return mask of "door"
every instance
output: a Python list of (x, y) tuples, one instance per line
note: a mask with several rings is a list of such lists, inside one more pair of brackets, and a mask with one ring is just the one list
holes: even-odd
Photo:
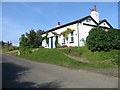
[(53, 37), (51, 37), (51, 48), (53, 48)]

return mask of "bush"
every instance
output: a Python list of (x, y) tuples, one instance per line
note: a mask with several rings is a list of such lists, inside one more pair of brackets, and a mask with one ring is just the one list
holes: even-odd
[(32, 53), (33, 48), (25, 47), (24, 48), (20, 48), (20, 54), (27, 54)]
[(94, 29), (93, 27), (89, 33), (89, 35), (86, 39), (87, 46), (89, 50), (94, 51), (109, 51), (111, 49), (120, 49), (119, 42), (120, 39), (118, 37), (118, 33), (119, 31), (114, 29), (110, 29), (107, 31), (106, 32), (103, 28), (99, 27), (95, 27)]
[(45, 48), (43, 46), (39, 46), (39, 48)]
[(66, 45), (60, 46), (59, 44), (58, 48), (64, 48), (69, 46)]

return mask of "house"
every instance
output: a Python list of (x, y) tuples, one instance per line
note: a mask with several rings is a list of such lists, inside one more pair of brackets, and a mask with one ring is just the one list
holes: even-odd
[[(63, 25), (62, 24), (61, 26), (59, 21), (58, 24), (56, 27), (49, 30), (43, 33), (42, 37), (45, 37), (49, 39), (46, 40), (45, 38), (42, 42), (42, 46), (44, 46), (46, 48), (56, 48), (55, 41), (56, 43), (56, 39), (61, 47), (62, 46), (67, 45), (68, 47), (73, 46), (71, 47), (80, 46), (84, 46), (85, 43), (83, 42), (85, 41), (87, 36), (88, 36), (89, 32), (93, 27), (97, 27), (98, 26), (102, 27), (106, 30), (112, 28), (112, 27), (106, 19), (102, 20), (99, 20), (99, 14), (96, 9), (96, 7), (95, 5), (93, 10), (92, 8), (90, 15), (84, 17), (80, 19), (67, 23)], [(67, 29), (71, 29), (75, 31), (69, 33), (68, 38), (68, 40), (65, 39), (65, 35), (59, 35), (63, 32), (67, 30)]]

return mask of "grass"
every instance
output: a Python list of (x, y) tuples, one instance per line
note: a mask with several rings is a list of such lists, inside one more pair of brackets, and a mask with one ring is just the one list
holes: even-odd
[(102, 51), (100, 52), (96, 51), (98, 52), (92, 52), (89, 50), (88, 50), (86, 46), (82, 47), (76, 47), (64, 49), (61, 49), (59, 50), (67, 54), (75, 56), (82, 58), (83, 58), (90, 61), (90, 62), (96, 64), (94, 63), (98, 64), (96, 63), (106, 64), (104, 63), (109, 64), (116, 64), (114, 63), (118, 61), (118, 53), (120, 53), (120, 51), (118, 50), (111, 50), (107, 52)]
[[(108, 54), (109, 56), (105, 56), (104, 57), (105, 53), (94, 52), (96, 53), (91, 52), (84, 47), (80, 48), (76, 47), (74, 48), (64, 49), (60, 50), (56, 49), (47, 49), (43, 48), (38, 51), (28, 54), (24, 54), (19, 56), (20, 57), (32, 60), (33, 61), (42, 62), (47, 63), (54, 64), (67, 67), (74, 68), (116, 68), (116, 66), (105, 62), (101, 63), (85, 63), (78, 61), (77, 61), (66, 56), (62, 53), (62, 52), (76, 56), (81, 57), (87, 59), (88, 59), (93, 62), (97, 60), (98, 61), (103, 60), (103, 61), (112, 58), (110, 57), (114, 58), (117, 58), (115, 57), (113, 57), (114, 56), (113, 54), (114, 53), (116, 53), (116, 51), (110, 52)], [(113, 55), (113, 56), (112, 56), (111, 55), (111, 54)]]

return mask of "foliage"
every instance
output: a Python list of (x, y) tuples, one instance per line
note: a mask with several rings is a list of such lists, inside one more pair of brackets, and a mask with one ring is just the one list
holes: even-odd
[(3, 52), (13, 51), (14, 50), (18, 50), (19, 48), (20, 47), (14, 46), (13, 47), (12, 42), (6, 41), (8, 42), (0, 41), (0, 48), (1, 48)]
[(56, 36), (55, 45), (56, 48), (60, 46), (60, 44), (58, 42), (58, 36)]
[(89, 33), (89, 35), (86, 39), (86, 42), (89, 50), (90, 49), (92, 51), (109, 51), (111, 49), (116, 49), (120, 48), (118, 38), (118, 33), (119, 31), (114, 29), (110, 29), (107, 31), (106, 32), (103, 28), (99, 27), (95, 27), (94, 29), (93, 27)]
[(28, 40), (25, 36), (25, 34), (22, 34), (20, 38), (20, 42), (19, 45), (20, 43), (20, 48), (22, 48), (28, 46)]
[(68, 42), (68, 37), (69, 33), (74, 32), (72, 31), (76, 31), (73, 29), (73, 30), (69, 28), (66, 29), (68, 30), (66, 30), (62, 32), (61, 32), (59, 36), (63, 35), (64, 37), (65, 35), (65, 38)]
[(39, 46), (39, 48), (45, 48), (43, 46)]
[(46, 37), (45, 35), (42, 39), (42, 40), (46, 40), (46, 42), (49, 46), (49, 38), (47, 36), (48, 36), (48, 32), (46, 32)]
[(25, 48), (20, 48), (20, 53), (21, 55), (25, 54), (29, 54), (32, 53), (33, 48), (27, 47), (23, 47)]
[(43, 30), (39, 30), (36, 32), (38, 40), (37, 41), (37, 46), (42, 46), (42, 34), (45, 32)]
[(20, 46), (20, 52), (24, 54), (25, 53), (30, 53), (31, 52), (31, 48), (37, 48), (42, 45), (42, 36), (41, 36), (44, 31), (40, 30), (39, 29), (36, 33), (34, 30), (30, 30), (28, 34), (26, 31), (26, 34), (22, 34), (20, 38), (20, 44), (19, 42)]
[(115, 29), (111, 29), (107, 31), (107, 39), (108, 45), (110, 49), (120, 49), (120, 39), (119, 34), (120, 36), (120, 30)]
[(30, 30), (30, 32), (28, 33), (26, 33), (27, 43), (30, 48), (37, 48), (38, 46), (37, 47), (37, 42), (38, 38), (36, 32), (34, 30)]

